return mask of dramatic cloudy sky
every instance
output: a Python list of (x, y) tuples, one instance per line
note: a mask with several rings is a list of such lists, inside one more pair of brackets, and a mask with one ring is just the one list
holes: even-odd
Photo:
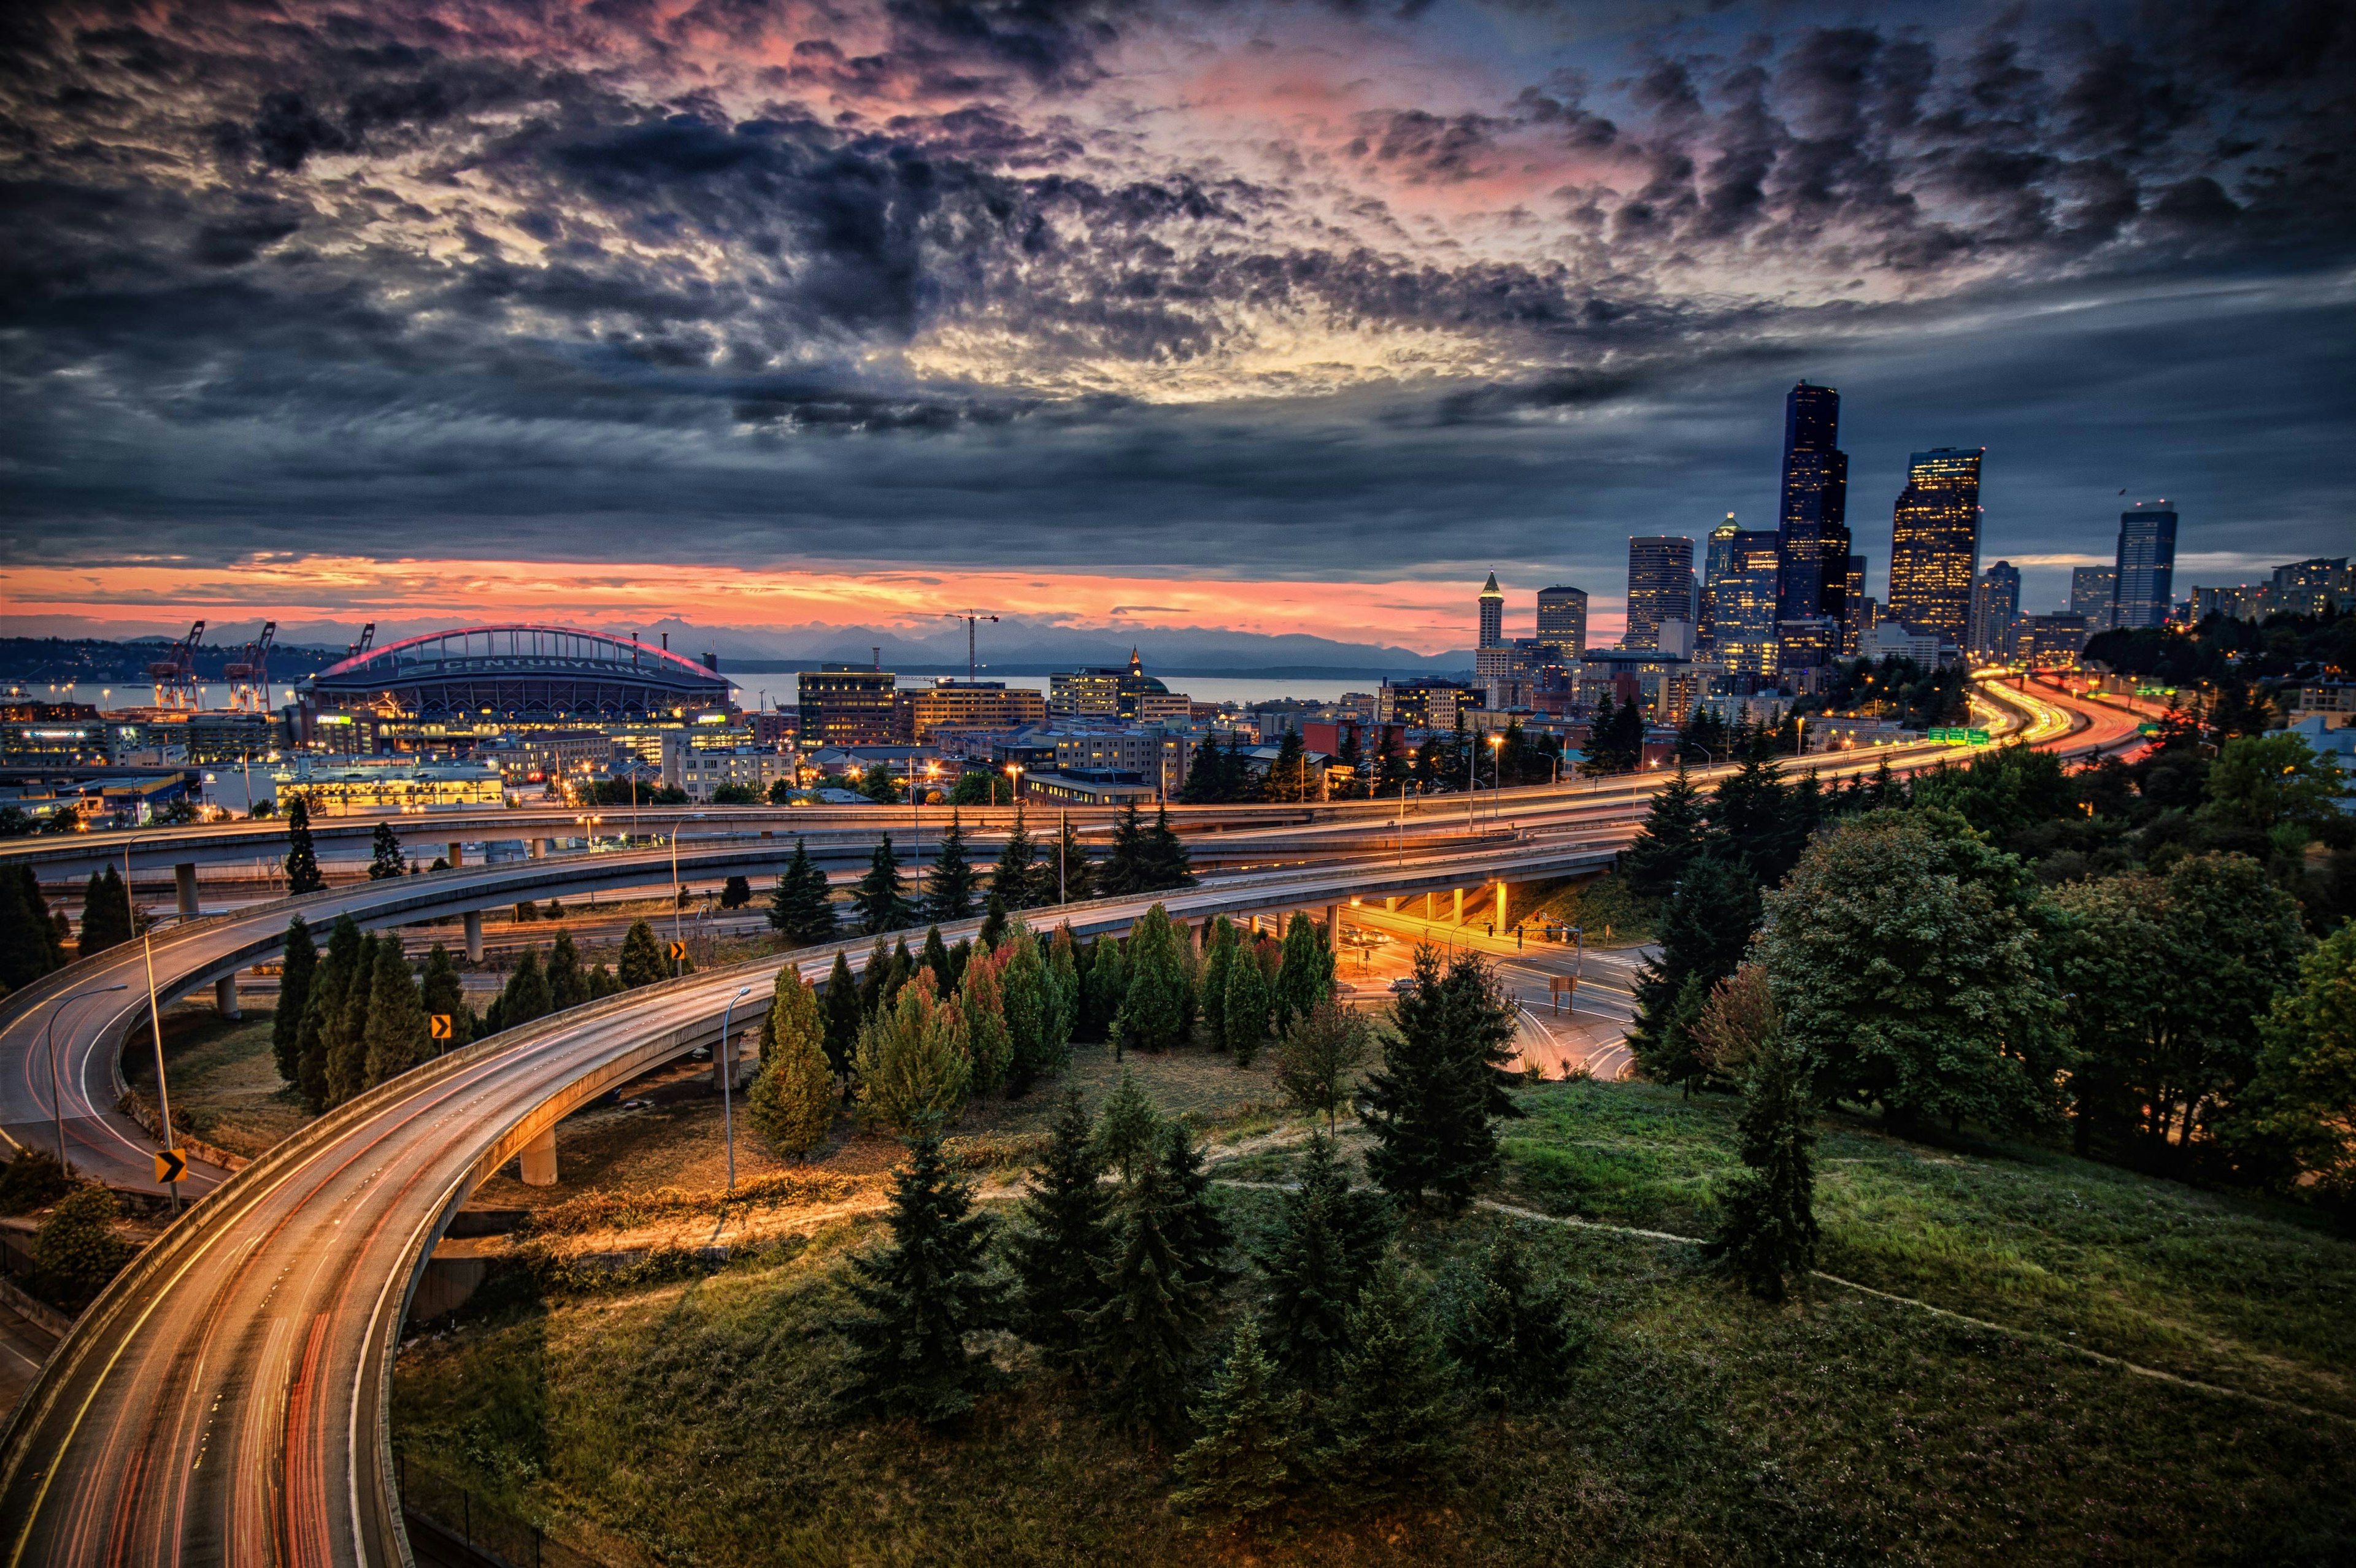
[(1987, 446), (1986, 554), (2027, 562), (2031, 607), (2057, 602), (2072, 562), (2108, 561), (2121, 495), (2174, 499), (2184, 516), (2180, 586), (2356, 543), (2346, 475), (2356, 439), (2356, 14), (2334, 0), (2060, 6), (1713, 5), (1565, 0), (403, 0), (267, 4), (16, 0), (0, 25), (0, 526), (10, 622), (152, 629), (198, 613), (413, 625), (490, 613), (639, 624), (902, 624), (970, 602), (1071, 625), (1226, 625), (1438, 650), (1468, 643), (1471, 588), (1494, 566), (1523, 624), (1535, 587), (1574, 581), (1615, 622), (1628, 535), (1771, 520), (1783, 390), (1801, 376), (1843, 390), (1853, 528), (1879, 589), (1906, 453), (1937, 444)]

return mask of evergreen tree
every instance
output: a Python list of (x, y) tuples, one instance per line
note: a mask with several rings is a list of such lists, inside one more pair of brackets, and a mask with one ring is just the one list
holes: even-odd
[(1451, 1487), (1460, 1447), (1454, 1365), (1450, 1361), (1425, 1296), (1395, 1258), (1380, 1264), (1348, 1314), (1334, 1395), (1326, 1409), (1335, 1436), (1319, 1457), (1321, 1470), (1355, 1501), (1376, 1504), (1427, 1496)]
[[(647, 920), (639, 919), (633, 923), (626, 934), (619, 964), (619, 977), (625, 988), (639, 988), (670, 978), (673, 965)], [(517, 1020), (508, 1019), (506, 1023), (510, 1027)]]
[(1224, 914), (1213, 916), (1205, 938), (1205, 953), (1199, 977), (1200, 1000), (1199, 1008), (1209, 1039), (1215, 1047), (1226, 1044), (1225, 1012), (1226, 991), (1235, 965), (1239, 944), (1236, 927)]
[[(969, 859), (959, 817), (954, 811), (950, 827), (942, 837), (934, 863), (926, 874), (923, 917), (936, 925), (971, 918), (975, 901), (977, 878)], [(950, 978), (944, 975), (941, 982), (946, 986)]]
[(905, 896), (898, 860), (889, 835), (884, 835), (871, 858), (871, 867), (853, 889), (852, 902), (860, 914), (862, 932), (878, 933), (902, 929), (911, 924), (916, 917), (916, 907)]
[(1186, 1515), (1232, 1520), (1247, 1518), (1279, 1503), (1294, 1484), (1302, 1419), (1302, 1394), (1296, 1389), (1279, 1396), (1272, 1388), (1275, 1370), (1262, 1350), (1255, 1324), (1248, 1316), (1238, 1324), (1225, 1361), (1202, 1403), (1188, 1412), (1200, 1435), (1178, 1457), (1174, 1467), (1180, 1484), (1172, 1498), (1173, 1506)]
[(1268, 1033), (1272, 1006), (1269, 989), (1255, 952), (1240, 946), (1229, 964), (1221, 1009), (1223, 1044), (1239, 1066), (1250, 1066)]
[[(718, 903), (722, 910), (730, 911), (744, 908), (753, 901), (753, 894), (748, 879), (741, 874), (726, 877)], [(552, 898), (552, 918), (555, 918), (554, 901)]]
[(1479, 1273), (1462, 1292), (1446, 1332), (1446, 1346), (1480, 1399), (1496, 1408), (1553, 1397), (1565, 1385), (1571, 1365), (1587, 1341), (1584, 1330), (1573, 1328), (1559, 1284), (1537, 1277), (1518, 1238), (1509, 1232), (1489, 1248)]
[(1708, 812), (1711, 832), (1723, 844), (1725, 855), (1744, 863), (1762, 886), (1774, 886), (1791, 868), (1783, 856), (1786, 848), (1787, 793), (1780, 766), (1771, 756), (1755, 753), (1746, 758), (1737, 773), (1721, 780), (1712, 794)]
[(61, 966), (64, 961), (57, 922), (64, 917), (53, 919), (32, 867), (21, 865), (0, 869), (0, 989), (15, 990)]
[(1052, 886), (1041, 888), (1040, 868), (1036, 864), (1036, 848), (1027, 829), (1023, 806), (1018, 802), (1012, 829), (994, 868), (990, 889), (1004, 911), (1013, 912), (1053, 901)]
[(1106, 1040), (1126, 999), (1127, 976), (1125, 955), (1118, 939), (1102, 934), (1094, 942), (1083, 995), (1085, 1038), (1097, 1040)]
[(453, 1051), (471, 1042), (475, 1035), (475, 1019), (466, 1001), (463, 983), (450, 954), (444, 944), (437, 942), (431, 946), (423, 969), (421, 987), (423, 1009), (429, 1020), (438, 1014), (452, 1019), (452, 1034), (446, 1041), (429, 1041), (429, 1050), (435, 1052)]
[(761, 1029), (760, 1067), (748, 1096), (748, 1115), (755, 1127), (782, 1157), (798, 1157), (823, 1142), (832, 1123), (834, 1105), (832, 1077), (824, 1049), (826, 1019), (819, 997), (792, 964), (780, 968)]
[(1061, 902), (1079, 902), (1097, 897), (1097, 868), (1066, 814), (1060, 830), (1057, 864), (1044, 869), (1057, 873), (1061, 885)]
[(287, 808), (287, 826), (290, 848), (285, 862), (290, 895), (298, 896), (322, 891), (326, 884), (317, 864), (305, 798), (297, 793), (292, 797)]
[(1110, 897), (1126, 896), (1152, 891), (1155, 887), (1145, 832), (1141, 824), (1137, 803), (1133, 798), (1125, 803), (1116, 825), (1113, 844), (1107, 859), (1098, 868), (1097, 885), (1101, 895)]
[(1752, 1294), (1773, 1302), (1784, 1299), (1787, 1278), (1804, 1276), (1813, 1265), (1819, 1233), (1813, 1211), (1814, 1106), (1801, 1055), (1785, 1042), (1764, 971), (1750, 965), (1734, 979), (1722, 983), (1702, 1024), (1702, 1032), (1723, 1050), (1740, 1033), (1745, 1055), (1744, 1104), (1738, 1124), (1740, 1157), (1746, 1168), (1721, 1190), (1719, 1225), (1704, 1252), (1742, 1280)]
[(1270, 763), (1266, 783), (1267, 798), (1275, 803), (1298, 803), (1311, 798), (1312, 794), (1309, 783), (1305, 748), (1299, 730), (1287, 730), (1280, 739), (1277, 756)]
[(859, 993), (862, 1020), (873, 1018), (885, 1005), (892, 978), (892, 966), (890, 950), (885, 941), (878, 936), (860, 974)]
[(40, 1276), (69, 1299), (79, 1301), (96, 1295), (128, 1262), (133, 1250), (113, 1232), (112, 1223), (119, 1211), (113, 1192), (95, 1183), (80, 1185), (56, 1204), (35, 1233), (32, 1249), (34, 1267)]
[(1186, 1284), (1208, 1296), (1234, 1275), (1226, 1262), (1234, 1239), (1210, 1195), (1211, 1183), (1201, 1151), (1183, 1121), (1170, 1118), (1161, 1125), (1159, 1155), (1168, 1183), (1170, 1196), (1165, 1232)]
[(1079, 1019), (1083, 1000), (1078, 948), (1068, 923), (1058, 927), (1049, 948), (1048, 962), (1055, 1009), (1051, 1026), (1053, 1055), (1059, 1065), (1068, 1065), (1071, 1059), (1070, 1047)]
[(1007, 1251), (1015, 1279), (1013, 1328), (1038, 1349), (1049, 1366), (1066, 1371), (1077, 1366), (1085, 1342), (1085, 1325), (1108, 1299), (1102, 1277), (1109, 1263), (1111, 1245), (1111, 1196), (1101, 1181), (1106, 1164), (1095, 1143), (1078, 1090), (1066, 1091), (1051, 1126), (1051, 1142), (1041, 1169), (1021, 1205)]
[(392, 1080), (434, 1054), (420, 995), (397, 934), (390, 933), (378, 944), (364, 1040), (366, 1083), (369, 1088)]
[(1005, 939), (1010, 924), (1007, 908), (998, 891), (993, 888), (987, 897), (985, 916), (978, 933), (978, 941), (982, 953), (994, 953)]
[(957, 991), (959, 978), (937, 923), (927, 927), (919, 962), (921, 966), (932, 974), (937, 994), (945, 996), (953, 995)]
[(1682, 762), (1670, 782), (1653, 795), (1643, 830), (1621, 857), (1619, 869), (1631, 892), (1644, 899), (1668, 898), (1708, 842), (1708, 833), (1702, 796), (1690, 782)]
[(1283, 943), (1281, 964), (1271, 996), (1274, 1029), (1281, 1034), (1299, 1017), (1304, 1016), (1333, 993), (1334, 955), (1321, 937), (1316, 924), (1305, 913), (1294, 912)]
[(379, 942), (363, 933), (337, 1013), (327, 1021), (327, 1084), (329, 1105), (341, 1105), (368, 1087), (367, 1026), (373, 992)]
[(78, 955), (85, 958), (130, 942), (137, 933), (125, 885), (111, 863), (92, 874), (85, 889), (83, 914), (78, 944)]
[(500, 1028), (512, 1029), (532, 1022), (554, 1010), (554, 998), (536, 946), (526, 949), (500, 995)]
[(836, 921), (824, 872), (815, 866), (808, 854), (805, 839), (798, 837), (794, 855), (779, 876), (770, 900), (768, 922), (789, 946), (806, 946), (827, 941), (835, 935)]
[(300, 914), (290, 919), (283, 952), (278, 1005), (273, 1018), (272, 1040), (274, 1062), (283, 1081), (299, 1085), (301, 1072), (301, 1025), (319, 962), (318, 952)]
[(1165, 806), (1158, 806), (1155, 824), (1145, 837), (1144, 851), (1152, 891), (1173, 891), (1194, 886), (1196, 880), (1191, 869), (1191, 858), (1176, 833), (1170, 826)]
[(941, 1150), (937, 1130), (921, 1124), (907, 1140), (909, 1160), (896, 1171), (888, 1246), (853, 1256), (849, 1288), (865, 1311), (840, 1325), (851, 1347), (842, 1403), (851, 1411), (937, 1424), (960, 1419), (995, 1379), (987, 1354), (968, 1348), (969, 1336), (1000, 1326), (1005, 1317), (1001, 1291), (986, 1268), (987, 1221), (973, 1211), (970, 1189), (955, 1178)]
[(1344, 729), (1333, 757), (1334, 772), (1344, 774), (1349, 782), (1342, 789), (1341, 798), (1362, 799), (1369, 797), (1371, 781), (1365, 771), (1365, 760), (1356, 728), (1351, 726)]
[(406, 873), (405, 858), (397, 836), (389, 823), (380, 822), (376, 825), (372, 839), (372, 854), (368, 874), (370, 880), (379, 880), (401, 877)]
[(824, 1049), (829, 1066), (838, 1079), (845, 1079), (851, 1070), (859, 1032), (864, 1015), (860, 991), (843, 952), (837, 953), (826, 984)]
[(1314, 1390), (1328, 1386), (1346, 1342), (1348, 1312), (1382, 1257), (1393, 1230), (1387, 1206), (1377, 1193), (1354, 1187), (1337, 1160), (1331, 1138), (1314, 1133), (1298, 1187), (1280, 1197), (1278, 1225), (1256, 1260), (1269, 1283), (1264, 1314), (1269, 1349), (1280, 1368), (1297, 1383)]
[(993, 954), (985, 954), (969, 965), (958, 995), (967, 1021), (969, 1047), (974, 1061), (974, 1087), (977, 1093), (991, 1093), (1003, 1084), (1012, 1062), (1015, 1049), (1008, 1022), (1003, 975), (1006, 961), (1012, 955), (1011, 946)]
[(1021, 1097), (1041, 1077), (1066, 1065), (1055, 1037), (1056, 1001), (1045, 957), (1033, 933), (1022, 930), (1006, 946), (999, 975), (1002, 1012), (1011, 1044), (1005, 1087), (1011, 1095)]
[(1119, 1233), (1110, 1264), (1102, 1277), (1108, 1298), (1086, 1319), (1087, 1362), (1106, 1391), (1108, 1406), (1118, 1419), (1156, 1428), (1167, 1424), (1183, 1400), (1184, 1374), (1202, 1321), (1205, 1304), (1171, 1235), (1176, 1196), (1164, 1162), (1148, 1151), (1126, 1193)]
[(1188, 1014), (1187, 979), (1179, 948), (1181, 939), (1162, 905), (1156, 903), (1137, 922), (1129, 942), (1129, 977), (1119, 1022), (1125, 1041), (1153, 1051), (1167, 1049), (1181, 1042)]
[(568, 931), (560, 931), (552, 946), (545, 972), (550, 996), (551, 1010), (561, 1010), (580, 1005), (589, 999), (587, 977), (581, 969), (577, 949)]
[(627, 988), (616, 974), (602, 961), (591, 972), (588, 978), (590, 997), (594, 1000), (618, 994)]
[(1510, 1015), (1485, 963), (1474, 954), (1461, 955), (1442, 976), (1438, 952), (1427, 945), (1419, 948), (1409, 986), (1393, 1008), (1397, 1035), (1386, 1044), (1382, 1067), (1366, 1081), (1365, 1120), (1377, 1141), (1367, 1156), (1368, 1170), (1384, 1189), (1396, 1196), (1416, 1198), (1430, 1190), (1460, 1209), (1494, 1170), (1500, 1157), (1492, 1119), (1518, 1114), (1506, 1094), (1501, 1058), (1511, 1033)]
[(309, 1111), (316, 1115), (331, 1104), (328, 1068), (330, 1042), (339, 1028), (348, 991), (369, 941), (348, 915), (339, 915), (332, 925), (327, 947), (313, 978), (298, 1029), (298, 1083)]
[(1676, 889), (1661, 922), (1659, 949), (1642, 967), (1635, 987), (1636, 1017), (1628, 1041), (1639, 1070), (1655, 1082), (1683, 1085), (1688, 1094), (1708, 1077), (1708, 1065), (1692, 1030), (1713, 986), (1736, 970), (1763, 915), (1761, 891), (1743, 859), (1706, 853), (1694, 862)]
[(1151, 1161), (1159, 1136), (1160, 1118), (1133, 1073), (1125, 1068), (1120, 1079), (1100, 1109), (1094, 1136), (1098, 1163), (1119, 1170), (1124, 1183), (1134, 1183), (1141, 1167)]
[(895, 999), (862, 1026), (854, 1061), (858, 1107), (863, 1123), (905, 1134), (921, 1126), (943, 1126), (960, 1112), (974, 1074), (964, 1013), (956, 1002), (937, 1000), (926, 976), (903, 987)]

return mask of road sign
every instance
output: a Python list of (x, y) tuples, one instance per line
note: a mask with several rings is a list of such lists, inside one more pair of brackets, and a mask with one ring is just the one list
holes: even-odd
[(437, 1014), (429, 1017), (429, 1039), (438, 1041), (445, 1041), (454, 1038), (454, 1020), (452, 1015)]
[(154, 1157), (156, 1181), (167, 1184), (179, 1182), (185, 1179), (187, 1169), (187, 1159), (178, 1149), (168, 1149), (155, 1153)]
[(675, 941), (668, 944), (668, 956), (675, 962), (684, 962), (687, 957), (687, 947), (683, 942)]

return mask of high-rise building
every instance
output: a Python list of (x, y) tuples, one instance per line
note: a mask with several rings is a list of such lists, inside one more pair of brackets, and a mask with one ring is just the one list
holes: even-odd
[(1541, 589), (1537, 599), (1537, 642), (1556, 654), (1559, 662), (1571, 663), (1584, 651), (1588, 613), (1588, 594), (1582, 590), (1566, 585)]
[(1780, 534), (1770, 530), (1738, 530), (1727, 544), (1728, 566), (1719, 581), (1713, 605), (1713, 655), (1731, 674), (1771, 677), (1778, 667), (1776, 618), (1780, 569)]
[(2068, 612), (2085, 617), (2089, 625), (2097, 631), (2107, 629), (2111, 624), (2115, 601), (2117, 574), (2115, 568), (2078, 567), (2072, 569)]
[(1846, 519), (1847, 456), (1837, 446), (1839, 396), (1836, 389), (1801, 382), (1788, 393), (1779, 528), (1779, 619), (1845, 618), (1845, 568), (1851, 540)]
[(1912, 454), (1908, 484), (1896, 502), (1887, 615), (1913, 626), (1936, 631), (1958, 646), (1967, 646), (1974, 582), (1977, 571), (1980, 470), (1985, 449), (1942, 448)]
[(2126, 628), (2157, 627), (2166, 623), (2171, 608), (2172, 571), (2178, 521), (2178, 514), (2164, 501), (2139, 503), (2121, 514), (2115, 565), (2116, 582), (2115, 626)]
[(1500, 685), (1512, 683), (1522, 666), (1518, 650), (1504, 638), (1502, 627), (1504, 595), (1492, 571), (1479, 597), (1479, 640), (1475, 653), (1476, 683), (1494, 692)]
[(2007, 659), (2011, 656), (2015, 624), (2019, 612), (2020, 576), (2018, 570), (2001, 559), (1980, 574), (1975, 583), (1966, 652), (1976, 657)]
[(1676, 620), (1691, 624), (1695, 617), (1696, 581), (1693, 568), (1693, 542), (1689, 538), (1674, 536), (1642, 536), (1630, 538), (1626, 631), (1622, 645), (1638, 650), (1657, 648), (1658, 627), (1663, 621)]
[(2343, 603), (2356, 585), (2356, 574), (2351, 574), (2348, 557), (2317, 558), (2276, 567), (2273, 571), (2270, 606), (2275, 613), (2308, 617), (2321, 616), (2328, 607)]
[(826, 664), (817, 672), (801, 672), (798, 677), (800, 739), (804, 743), (830, 746), (888, 744), (892, 735), (896, 678), (895, 674), (851, 665)]
[(1479, 599), (1479, 648), (1492, 648), (1503, 644), (1502, 622), (1504, 597), (1493, 570), (1489, 574)]
[(1733, 541), (1740, 531), (1733, 513), (1729, 512), (1724, 521), (1708, 535), (1697, 613), (1696, 635), (1697, 646), (1708, 647), (1713, 644), (1716, 633), (1717, 597), (1721, 581), (1732, 568)]
[(1851, 554), (1846, 558), (1840, 654), (1845, 657), (1856, 657), (1859, 653), (1863, 638), (1871, 627), (1865, 586), (1867, 561), (1865, 556)]
[(1183, 694), (1171, 693), (1162, 680), (1143, 674), (1139, 650), (1133, 648), (1128, 667), (1087, 667), (1077, 670), (1050, 674), (1047, 699), (1048, 715), (1055, 719), (1115, 719), (1131, 720), (1183, 718), (1191, 711), (1191, 703)]

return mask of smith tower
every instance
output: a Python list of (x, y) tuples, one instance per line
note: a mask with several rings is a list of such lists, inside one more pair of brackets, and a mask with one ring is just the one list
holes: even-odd
[(1837, 446), (1839, 396), (1836, 389), (1801, 382), (1788, 394), (1778, 539), (1779, 581), (1777, 620), (1845, 619), (1850, 534), (1846, 522), (1847, 456)]

